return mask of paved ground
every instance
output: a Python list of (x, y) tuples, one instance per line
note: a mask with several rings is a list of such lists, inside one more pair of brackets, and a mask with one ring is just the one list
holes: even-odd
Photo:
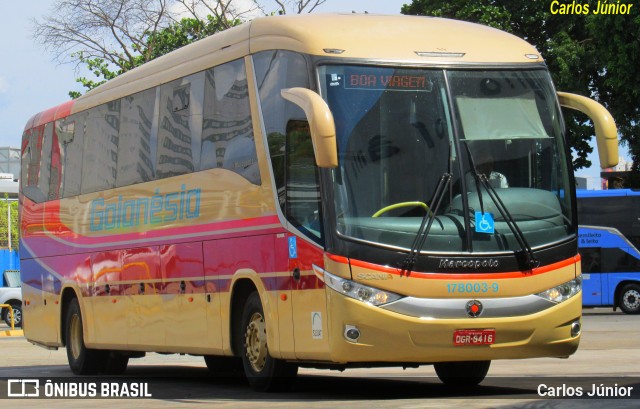
[[(153, 399), (133, 400), (0, 400), (1, 407), (51, 407), (55, 408), (94, 407), (129, 407), (133, 405), (140, 408), (213, 405), (217, 407), (289, 407), (324, 408), (338, 405), (359, 408), (431, 408), (446, 406), (462, 406), (470, 408), (504, 407), (509, 408), (571, 408), (575, 407), (614, 408), (640, 407), (640, 400), (540, 400), (535, 394), (541, 382), (553, 386), (583, 387), (585, 393), (591, 390), (592, 384), (631, 386), (640, 392), (640, 349), (637, 344), (640, 337), (640, 316), (631, 316), (605, 309), (585, 310), (583, 322), (584, 331), (580, 350), (568, 360), (542, 359), (493, 362), (488, 377), (481, 387), (472, 390), (458, 391), (447, 389), (437, 379), (431, 366), (405, 370), (399, 369), (364, 369), (341, 372), (302, 369), (292, 392), (285, 394), (264, 394), (251, 391), (242, 380), (209, 378), (202, 357), (150, 354), (145, 358), (132, 360), (126, 374), (129, 382), (147, 382), (155, 394)], [(21, 337), (0, 339), (0, 378), (59, 377), (70, 377), (65, 350), (51, 351), (30, 345)]]

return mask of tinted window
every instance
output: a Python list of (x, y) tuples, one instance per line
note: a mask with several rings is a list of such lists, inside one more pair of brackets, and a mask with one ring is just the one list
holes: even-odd
[(59, 135), (59, 140), (61, 144), (61, 153), (63, 165), (62, 180), (63, 197), (69, 197), (79, 195), (81, 192), (83, 153), (85, 132), (85, 121), (88, 114), (86, 111), (69, 117), (62, 121), (58, 121), (60, 130)]
[(84, 157), (83, 164), (81, 193), (90, 193), (115, 187), (117, 171), (117, 160), (119, 137), (120, 99), (94, 108), (89, 110), (85, 125)]
[(160, 90), (158, 137), (158, 143), (157, 178), (163, 178), (180, 175), (192, 172), (197, 169), (198, 163), (202, 124), (202, 104), (203, 98), (202, 91), (204, 87), (204, 73), (198, 73), (163, 85)]
[(286, 215), (288, 220), (299, 229), (310, 237), (321, 243), (322, 239), (320, 193), (318, 169), (315, 162), (315, 157), (308, 122), (300, 120), (296, 121), (292, 120), (288, 124), (286, 132)]
[[(28, 133), (29, 141), (26, 149), (23, 154), (23, 160), (22, 165), (27, 167), (26, 174), (26, 179), (24, 176), (22, 181), (23, 189), (23, 194), (35, 202), (38, 203), (46, 201), (48, 197), (48, 185), (50, 153), (51, 129), (50, 127), (41, 126), (33, 129)], [(49, 158), (43, 157), (43, 150), (48, 152)], [(49, 145), (47, 148), (47, 141), (45, 136), (48, 132), (49, 136)], [(46, 168), (43, 175), (42, 170), (43, 164)]]
[(56, 200), (60, 198), (62, 193), (61, 189), (63, 166), (62, 158), (61, 139), (60, 140), (61, 132), (59, 128), (59, 124), (64, 121), (57, 121), (54, 123), (50, 123), (53, 129), (51, 145), (50, 166), (49, 178), (48, 199), (51, 200)]
[(640, 261), (622, 249), (616, 248), (602, 248), (603, 271), (608, 272), (627, 272), (640, 271)]
[(298, 87), (309, 88), (308, 68), (304, 57), (296, 53), (284, 51), (266, 51), (253, 55), (257, 82), (262, 111), (262, 116), (267, 137), (270, 157), (280, 204), (284, 213), (285, 197), (285, 136), (287, 132), (287, 127), (291, 120), (305, 120), (305, 113), (298, 107), (281, 97), (280, 91), (287, 88)]
[(582, 273), (598, 273), (602, 272), (602, 267), (601, 248), (593, 247), (595, 248), (579, 248), (579, 252), (581, 255), (581, 261)]
[(154, 112), (156, 97), (156, 89), (150, 89), (122, 99), (120, 118), (120, 126), (118, 152), (118, 168), (116, 182), (116, 186), (121, 186), (150, 181), (155, 178), (155, 157), (154, 152), (157, 135), (152, 132), (158, 129), (153, 127)]
[(49, 194), (50, 173), (52, 150), (53, 128), (53, 123), (47, 123), (44, 128), (44, 133), (42, 141), (42, 145), (40, 159), (39, 173), (37, 186), (43, 196), (44, 200), (50, 199)]
[(219, 167), (230, 170), (239, 174), (254, 184), (260, 184), (260, 178), (253, 132), (247, 81), (244, 60), (237, 60), (219, 66), (206, 71), (204, 112), (203, 132), (201, 158), (201, 170)]
[(21, 167), (20, 171), (21, 173), (20, 178), (20, 182), (23, 189), (28, 186), (28, 172), (31, 159), (31, 147), (30, 140), (31, 130), (24, 132), (23, 137), (23, 141), (26, 141), (26, 146), (23, 146), (21, 153)]

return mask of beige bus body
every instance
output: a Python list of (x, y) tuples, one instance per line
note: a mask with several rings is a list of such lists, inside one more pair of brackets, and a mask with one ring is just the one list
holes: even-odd
[[(35, 302), (44, 292), (24, 283), (27, 310), (34, 318), (25, 330), (29, 341), (52, 348), (65, 345), (64, 315), (70, 299), (76, 297), (86, 326), (78, 330), (89, 348), (134, 351), (176, 352), (209, 355), (240, 355), (233, 342), (236, 294), (246, 295), (250, 286), (258, 291), (264, 310), (267, 341), (255, 345), (259, 349), (268, 346), (270, 357), (296, 362), (344, 365), (355, 363), (426, 363), (558, 356), (567, 357), (578, 348), (582, 301), (580, 293), (556, 306), (521, 315), (505, 312), (504, 316), (473, 319), (447, 316), (441, 319), (403, 314), (354, 300), (318, 283), (317, 287), (282, 290), (267, 289), (262, 281), (291, 276), (291, 271), (259, 271), (242, 268), (223, 278), (231, 282), (229, 291), (215, 294), (215, 323), (222, 329), (213, 346), (211, 334), (198, 326), (179, 327), (180, 313), (173, 311), (169, 327), (159, 321), (161, 297), (140, 295), (106, 296), (95, 302), (83, 295), (84, 288), (72, 280), (62, 283), (62, 294), (48, 294), (50, 304)], [(261, 113), (252, 55), (267, 50), (289, 50), (312, 57), (318, 61), (416, 67), (489, 68), (544, 68), (543, 59), (532, 45), (514, 36), (486, 26), (438, 18), (399, 16), (322, 14), (260, 18), (184, 47), (119, 76), (67, 105), (34, 116), (26, 126), (27, 131), (44, 125), (44, 113), (49, 122), (108, 103), (235, 60), (245, 60), (252, 125), (261, 181), (257, 186), (220, 168), (164, 179), (162, 192), (177, 192), (192, 180), (202, 186), (202, 196), (221, 209), (202, 210), (216, 222), (255, 220), (263, 216), (272, 222), (268, 227), (282, 230), (273, 236), (274, 247), (286, 248), (286, 237), (302, 235), (281, 215)], [(324, 253), (322, 247), (314, 243), (304, 243), (309, 252), (319, 253), (322, 267), (300, 269), (289, 260), (289, 268), (308, 280), (331, 275), (399, 294), (447, 310), (443, 299), (450, 299), (463, 310), (467, 296), (447, 294), (446, 288), (458, 280), (492, 280), (500, 283), (500, 295), (488, 295), (489, 303), (508, 299), (525, 300), (581, 277), (579, 256), (528, 271), (512, 271), (495, 278), (489, 274), (418, 274), (410, 277), (399, 274), (395, 269)], [(335, 127), (329, 107), (315, 91), (301, 88), (278, 90), (279, 95), (303, 108), (310, 125), (317, 165), (329, 168), (338, 165)], [(611, 166), (617, 158), (614, 123), (599, 104), (563, 94), (562, 105), (587, 112), (595, 122), (602, 166)], [(118, 322), (107, 317), (117, 306), (121, 317), (128, 316), (123, 303), (133, 299), (139, 303), (149, 302), (154, 305), (138, 305), (140, 316), (127, 323), (142, 340), (146, 335), (162, 341), (167, 333), (179, 344), (127, 343), (126, 339), (118, 340)], [(503, 337), (491, 345), (477, 348), (452, 346), (453, 331), (471, 331), (479, 327), (492, 329)], [(126, 186), (60, 200), (60, 218), (65, 225), (64, 212), (82, 207), (103, 196), (113, 201), (133, 190)], [(179, 294), (177, 305), (195, 310), (209, 308), (203, 294)], [(156, 181), (137, 184), (138, 196), (153, 195)], [(347, 340), (345, 329), (357, 322), (363, 337)], [(85, 219), (75, 232), (93, 239), (101, 234), (90, 232)], [(144, 226), (140, 240), (162, 228)], [(49, 234), (47, 226), (30, 226)], [(49, 326), (37, 328), (36, 317)], [(246, 228), (245, 238), (251, 238), (252, 230)], [(191, 228), (200, 221), (193, 219)]]

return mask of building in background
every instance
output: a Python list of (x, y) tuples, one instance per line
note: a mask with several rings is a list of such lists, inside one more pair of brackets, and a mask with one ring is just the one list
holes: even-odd
[(17, 199), (18, 193), (18, 180), (20, 173), (20, 163), (21, 157), (19, 148), (7, 147), (0, 147), (0, 199), (4, 198), (6, 193), (10, 199)]
[(633, 163), (632, 161), (626, 161), (623, 157), (619, 157), (618, 165), (612, 168), (603, 169), (600, 175), (602, 180), (601, 182), (603, 190), (608, 189), (619, 189), (628, 187), (628, 176), (631, 170)]
[(19, 238), (18, 231), (18, 205), (17, 201), (21, 163), (20, 148), (6, 147), (0, 147), (0, 287), (4, 286), (5, 273), (19, 270), (18, 242)]

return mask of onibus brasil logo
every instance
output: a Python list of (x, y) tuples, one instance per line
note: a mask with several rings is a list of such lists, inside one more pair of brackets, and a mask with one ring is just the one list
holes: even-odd
[(7, 398), (14, 398), (97, 398), (147, 398), (152, 396), (149, 390), (149, 386), (147, 382), (128, 382), (124, 381), (114, 382), (95, 382), (57, 381), (49, 379), (45, 381), (38, 379), (9, 379), (7, 383)]

